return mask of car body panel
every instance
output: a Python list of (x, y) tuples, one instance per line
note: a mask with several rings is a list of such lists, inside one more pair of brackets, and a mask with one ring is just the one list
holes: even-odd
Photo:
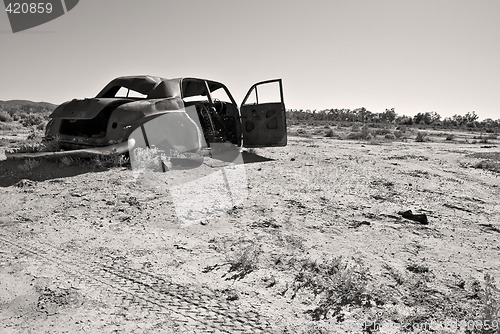
[[(198, 132), (190, 130), (185, 133), (188, 137), (197, 133), (203, 133), (203, 140), (181, 136), (191, 144), (185, 145), (191, 153), (195, 148), (191, 142), (206, 143), (200, 146), (210, 147), (213, 143), (227, 142), (238, 147), (242, 145), (249, 147), (282, 146), (286, 145), (286, 124), (281, 79), (265, 81), (252, 86), (247, 96), (260, 85), (271, 83), (279, 83), (281, 95), (277, 103), (261, 103), (238, 106), (226, 86), (219, 82), (196, 78), (183, 78), (167, 79), (160, 77), (144, 75), (146, 76), (127, 76), (116, 78), (106, 85), (94, 98), (76, 99), (63, 103), (49, 116), (51, 120), (47, 125), (45, 140), (57, 139), (63, 152), (10, 153), (8, 158), (18, 158), (73, 155), (109, 154), (109, 152), (121, 152), (131, 135), (137, 136), (146, 127), (153, 129), (156, 142), (162, 142), (162, 124), (169, 119), (179, 119), (160, 116), (172, 113), (185, 113), (184, 117), (191, 118), (192, 122), (184, 122), (182, 126), (190, 128), (187, 124), (196, 124)], [(220, 101), (211, 95), (223, 91), (227, 96), (227, 101)], [(175, 141), (175, 147), (184, 147), (170, 136), (168, 140)]]
[[(281, 79), (274, 79), (260, 82), (255, 84), (251, 87), (246, 95), (240, 108), (241, 116), (243, 143), (244, 147), (260, 147), (283, 146), (287, 146), (286, 118), (282, 84)], [(273, 102), (264, 102), (259, 101), (258, 88), (262, 86), (271, 84), (277, 84), (279, 88), (278, 96), (272, 96)], [(249, 98), (251, 94), (255, 94), (256, 102), (251, 104), (247, 104)]]

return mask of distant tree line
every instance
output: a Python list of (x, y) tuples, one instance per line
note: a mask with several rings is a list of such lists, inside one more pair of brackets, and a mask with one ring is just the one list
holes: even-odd
[(474, 111), (466, 113), (465, 115), (455, 115), (451, 117), (442, 118), (437, 112), (420, 112), (414, 116), (398, 115), (393, 108), (389, 108), (382, 112), (378, 113), (372, 112), (364, 108), (358, 108), (356, 109), (338, 109), (312, 110), (293, 109), (287, 111), (287, 119), (292, 122), (295, 121), (312, 121), (335, 122), (349, 122), (372, 123), (389, 124), (414, 126), (426, 126), (450, 128), (488, 129), (493, 132), (500, 132), (500, 119), (494, 121), (490, 118), (478, 122), (479, 117)]

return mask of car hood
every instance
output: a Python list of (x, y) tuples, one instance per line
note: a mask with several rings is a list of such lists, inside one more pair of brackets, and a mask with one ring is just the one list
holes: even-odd
[(135, 100), (120, 98), (91, 98), (80, 100), (76, 99), (64, 103), (57, 107), (49, 117), (52, 118), (79, 119), (91, 119), (97, 116), (98, 113), (108, 106), (114, 108), (127, 103), (133, 102)]

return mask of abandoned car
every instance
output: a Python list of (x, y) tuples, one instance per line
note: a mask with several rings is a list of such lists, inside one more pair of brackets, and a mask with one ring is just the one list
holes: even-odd
[(64, 156), (85, 156), (128, 152), (134, 147), (157, 147), (166, 152), (170, 151), (179, 153), (200, 151), (204, 147), (208, 149), (216, 143), (225, 143), (237, 147), (256, 147), (287, 146), (286, 122), (282, 83), (281, 79), (263, 81), (252, 86), (239, 107), (225, 85), (219, 82), (196, 78), (186, 78), (168, 79), (152, 76), (125, 76), (114, 79), (101, 90), (94, 98), (76, 99), (63, 103), (54, 110), (46, 127), (44, 140), (49, 141), (57, 139), (59, 149), (55, 152), (19, 153), (9, 153), (8, 158)]

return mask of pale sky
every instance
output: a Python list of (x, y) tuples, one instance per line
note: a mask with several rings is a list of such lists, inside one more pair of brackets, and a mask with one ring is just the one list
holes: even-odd
[(494, 0), (335, 0), (323, 1), (247, 0), (81, 0), (77, 6), (65, 15), (33, 29), (12, 34), (5, 11), (0, 13), (0, 100), (21, 99), (59, 103), (69, 99), (95, 96), (105, 84), (115, 77), (124, 75), (147, 74), (170, 78), (186, 76), (207, 78), (225, 83), (237, 101), (241, 101), (247, 90), (254, 82), (274, 78), (283, 78), (286, 108), (305, 109), (348, 108), (364, 107), (376, 113), (394, 107), (398, 114), (414, 115), (419, 112), (435, 111), (445, 117), (475, 111), (482, 118), (500, 119), (500, 0)]

